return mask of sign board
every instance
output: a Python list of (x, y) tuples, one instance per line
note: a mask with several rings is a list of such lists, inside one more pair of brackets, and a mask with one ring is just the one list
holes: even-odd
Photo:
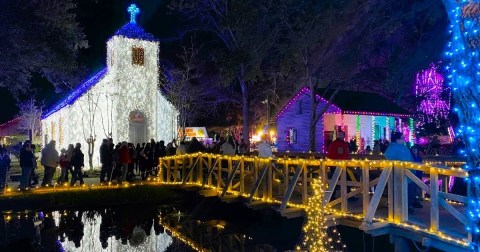
[[(186, 139), (190, 139), (194, 137), (199, 138), (208, 138), (208, 134), (205, 127), (186, 127), (185, 130), (185, 137)], [(180, 127), (179, 132), (179, 136), (182, 136), (182, 130)]]

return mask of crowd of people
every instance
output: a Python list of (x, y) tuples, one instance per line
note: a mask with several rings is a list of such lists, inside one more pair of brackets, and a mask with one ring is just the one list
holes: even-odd
[[(215, 153), (227, 155), (245, 154), (250, 150), (243, 139), (239, 142), (229, 135), (226, 139), (222, 138), (211, 146), (206, 147), (194, 137), (189, 142), (181, 141), (177, 144), (176, 138), (166, 144), (163, 140), (156, 142), (153, 138), (149, 142), (135, 145), (125, 141), (114, 144), (113, 139), (103, 139), (99, 149), (101, 167), (100, 174), (100, 183), (109, 183), (114, 182), (121, 184), (127, 181), (132, 181), (139, 175), (143, 181), (152, 176), (157, 176), (159, 158), (172, 155), (177, 155), (200, 152)], [(52, 186), (55, 173), (60, 166), (60, 172), (57, 184), (74, 186), (78, 181), (82, 186), (84, 183), (82, 170), (85, 165), (85, 156), (82, 151), (80, 143), (68, 145), (66, 149), (62, 148), (59, 154), (56, 148), (56, 142), (52, 139), (41, 151), (41, 157), (40, 164), (45, 168), (41, 187)], [(20, 180), (19, 190), (26, 190), (38, 184), (38, 175), (34, 172), (37, 168), (37, 158), (35, 154), (35, 147), (30, 140), (26, 140), (21, 147), (19, 157), (22, 174)], [(260, 156), (273, 156), (269, 145), (265, 139), (259, 146)], [(0, 165), (3, 165), (4, 154), (8, 152), (0, 150)]]

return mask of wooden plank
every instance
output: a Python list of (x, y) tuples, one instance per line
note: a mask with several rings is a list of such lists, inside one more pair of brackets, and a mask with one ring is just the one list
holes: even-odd
[(407, 200), (404, 196), (404, 190), (408, 190), (404, 185), (404, 170), (403, 165), (399, 162), (394, 162), (393, 170), (394, 184), (393, 190), (394, 200), (393, 211), (394, 209), (394, 221), (398, 223), (405, 221), (405, 211), (408, 215), (408, 205), (405, 210), (404, 202)]
[(248, 199), (248, 202), (251, 202), (256, 193), (257, 192), (260, 185), (260, 184), (264, 178), (267, 172), (268, 168), (268, 166), (267, 166), (263, 168), (259, 175), (259, 176), (254, 184), (254, 185), (251, 192), (250, 191), (250, 195)]
[[(394, 186), (393, 181), (393, 175), (388, 177), (388, 190), (387, 195), (388, 199), (388, 219), (389, 221), (393, 221), (394, 219), (394, 205), (393, 194), (394, 196), (393, 190)], [(378, 189), (375, 189), (375, 193), (376, 191)]]
[(362, 194), (363, 192), (362, 199), (362, 211), (365, 216), (367, 214), (370, 197), (369, 192), (370, 187), (369, 178), (369, 165), (366, 163), (362, 163), (361, 170), (362, 168)]
[(308, 179), (307, 166), (305, 162), (302, 166), (302, 204), (306, 205), (308, 201)]
[(244, 193), (245, 191), (245, 182), (244, 184), (245, 177), (245, 173), (244, 160), (243, 155), (240, 161), (240, 193)]
[[(208, 171), (207, 176), (208, 179), (204, 181), (201, 188), (203, 189), (206, 184), (207, 181), (210, 186), (211, 184), (211, 176), (215, 167), (217, 164), (219, 159), (216, 159), (214, 165), (210, 167)], [(209, 163), (211, 164), (211, 159), (209, 159)]]
[(430, 197), (431, 195), (430, 206), (430, 229), (434, 231), (438, 230), (439, 226), (439, 208), (438, 187), (438, 176), (437, 169), (431, 167), (430, 172), (430, 186), (431, 192)]
[[(347, 193), (346, 197), (347, 199), (355, 196), (363, 192), (363, 187), (362, 187), (357, 190)], [(338, 204), (341, 203), (342, 199), (343, 198), (338, 198), (334, 200), (329, 202), (327, 205), (329, 206), (333, 206)], [(367, 206), (368, 208), (368, 205)]]
[(324, 202), (328, 203), (330, 200), (334, 192), (335, 187), (339, 179), (340, 175), (342, 169), (339, 167), (337, 167), (329, 183), (329, 186), (326, 192), (325, 193), (325, 197)]
[(290, 181), (290, 183), (282, 200), (282, 201), (281, 205), (279, 209), (282, 211), (286, 208), (287, 204), (290, 199), (298, 181), (300, 175), (302, 171), (302, 167), (300, 166), (298, 166), (296, 170), (294, 175)]
[(202, 184), (203, 182), (203, 169), (204, 161), (205, 161), (202, 154), (200, 153), (198, 157), (198, 158), (200, 161), (198, 165), (198, 171), (197, 176), (196, 183)]
[(241, 163), (239, 162), (230, 172), (228, 179), (227, 177), (227, 182), (223, 188), (222, 192), (220, 197), (226, 196), (225, 195), (228, 190), (231, 190), (233, 178), (235, 177), (236, 173), (236, 172), (239, 168)]
[(405, 173), (407, 170), (405, 167), (404, 163), (403, 162), (401, 174), (402, 178), (401, 183), (402, 181), (402, 221), (408, 221), (408, 210), (409, 206), (408, 191), (409, 190), (408, 185), (408, 179), (405, 175)]
[(284, 185), (285, 191), (289, 186), (289, 181), (290, 177), (289, 172), (289, 162), (290, 161), (286, 160), (283, 167), (284, 173)]
[(439, 198), (439, 203), (449, 212), (464, 225), (468, 225), (468, 219), (456, 209), (443, 199), (441, 198)]
[[(189, 156), (189, 167), (190, 169), (188, 173), (189, 181), (191, 184), (193, 181), (193, 176), (189, 176), (194, 173), (193, 172), (195, 169), (196, 164), (197, 164), (196, 162), (198, 162), (198, 157), (197, 159), (195, 163), (194, 164), (193, 161), (193, 156)], [(193, 165), (191, 164), (193, 163)]]
[[(185, 185), (188, 179), (191, 183), (192, 181), (192, 177), (194, 176), (190, 176), (193, 174), (194, 168), (192, 167), (195, 167), (199, 159), (197, 158), (194, 164), (190, 168), (188, 174), (182, 176), (184, 176), (182, 183), (182, 185)], [(190, 160), (191, 161), (193, 161), (191, 157)]]
[(430, 187), (428, 186), (424, 183), (415, 175), (410, 171), (409, 170), (405, 170), (405, 175), (409, 178), (416, 184), (424, 191), (429, 194), (430, 194)]
[(346, 185), (347, 179), (347, 169), (346, 165), (342, 165), (341, 180), (340, 186), (341, 190), (341, 211), (343, 212), (347, 212), (348, 208), (347, 204), (347, 183)]
[(468, 198), (465, 196), (458, 195), (449, 193), (442, 192), (438, 192), (439, 197), (443, 197), (442, 198), (451, 200), (459, 202), (466, 204), (467, 204)]
[(368, 224), (371, 224), (376, 211), (381, 198), (386, 185), (391, 173), (392, 169), (393, 168), (389, 167), (383, 170), (380, 176), (378, 184), (374, 194), (369, 204), (368, 210), (366, 216), (365, 214), (364, 222)]
[(267, 188), (267, 195), (266, 193), (267, 199), (272, 199), (273, 189), (273, 178), (274, 180), (272, 168), (273, 163), (271, 162), (267, 164), (267, 176), (266, 180)]

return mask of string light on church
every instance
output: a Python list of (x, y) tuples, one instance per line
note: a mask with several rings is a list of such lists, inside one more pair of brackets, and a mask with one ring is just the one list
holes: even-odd
[[(151, 34), (146, 32), (136, 24), (136, 17), (140, 12), (138, 7), (133, 4), (127, 8), (130, 15), (130, 21), (116, 32), (107, 42), (107, 48), (106, 67), (72, 91), (67, 98), (48, 111), (42, 118), (42, 128), (46, 144), (51, 140), (57, 140), (57, 149), (66, 148), (68, 144), (81, 143), (84, 153), (89, 147), (93, 149), (92, 163), (94, 167), (100, 167), (98, 148), (102, 138), (113, 138), (115, 142), (127, 140), (135, 143), (146, 142), (152, 139), (169, 141), (177, 136), (177, 119), (178, 111), (164, 96), (159, 90), (159, 41)], [(131, 124), (132, 114), (141, 114), (144, 121)], [(87, 160), (89, 155), (85, 155)]]

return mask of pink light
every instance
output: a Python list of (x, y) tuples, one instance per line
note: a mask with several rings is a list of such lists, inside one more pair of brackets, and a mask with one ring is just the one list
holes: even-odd
[[(301, 95), (306, 95), (310, 93), (310, 89), (307, 87), (303, 87), (298, 93), (294, 95), (294, 96), (284, 107), (278, 114), (276, 117), (277, 119), (287, 110), (299, 99)], [(329, 112), (328, 110), (326, 114), (339, 114), (341, 113), (341, 109), (332, 103), (330, 103)], [(321, 101), (325, 103), (328, 103), (328, 101), (324, 99), (324, 98), (317, 94), (316, 95), (316, 99)]]
[(386, 113), (374, 112), (353, 111), (343, 111), (343, 114), (363, 115), (379, 116), (383, 116), (400, 117), (411, 117), (411, 115), (407, 114)]

